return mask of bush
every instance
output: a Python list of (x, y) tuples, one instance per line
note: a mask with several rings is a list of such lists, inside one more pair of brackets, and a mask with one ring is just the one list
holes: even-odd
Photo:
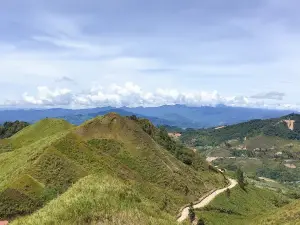
[(195, 212), (193, 206), (192, 202), (191, 204), (190, 202), (189, 211), (189, 217), (191, 224), (195, 219), (196, 217)]
[(239, 168), (238, 168), (236, 172), (236, 174), (239, 186), (244, 190), (245, 190), (246, 183), (244, 178), (244, 174), (242, 170)]
[(203, 219), (199, 219), (197, 223), (197, 225), (205, 225), (205, 223)]

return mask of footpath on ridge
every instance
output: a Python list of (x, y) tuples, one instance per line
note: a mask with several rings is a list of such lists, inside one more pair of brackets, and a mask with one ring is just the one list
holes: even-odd
[[(227, 187), (220, 189), (218, 189), (214, 191), (207, 196), (205, 197), (199, 202), (193, 205), (194, 208), (197, 209), (202, 208), (208, 205), (215, 197), (224, 192), (228, 189), (226, 188), (230, 189), (234, 188), (237, 184), (237, 181), (233, 179), (229, 178), (228, 179), (230, 183)], [(180, 216), (177, 220), (177, 222), (182, 222), (188, 218), (189, 210), (189, 206), (183, 208), (180, 214)]]

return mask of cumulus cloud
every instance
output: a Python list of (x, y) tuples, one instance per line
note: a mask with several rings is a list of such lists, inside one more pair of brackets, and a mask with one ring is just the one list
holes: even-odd
[(258, 99), (263, 99), (278, 100), (283, 100), (284, 96), (285, 98), (285, 93), (274, 91), (271, 92), (261, 93), (251, 96), (251, 98)]
[(21, 100), (14, 101), (16, 105), (27, 105), (46, 106), (67, 106), (71, 104), (72, 104), (73, 99), (73, 95), (69, 89), (56, 89), (52, 90), (49, 88), (45, 86), (41, 86), (37, 88), (37, 92), (36, 96), (31, 95), (27, 93), (24, 93)]
[(180, 104), (191, 106), (212, 106), (220, 104), (224, 104), (230, 106), (257, 107), (282, 108), (294, 108), (290, 105), (269, 104), (261, 99), (256, 100), (243, 96), (223, 96), (216, 91), (211, 92), (199, 91), (190, 91), (186, 92), (174, 89), (167, 89), (159, 88), (151, 92), (145, 90), (136, 84), (131, 82), (127, 82), (122, 85), (113, 84), (108, 86), (95, 86), (87, 90), (79, 92), (74, 92), (69, 89), (64, 88), (60, 89), (58, 88), (54, 89), (44, 86), (38, 87), (35, 96), (34, 94), (24, 93), (20, 100), (10, 100), (6, 102), (6, 105), (33, 107), (59, 107), (74, 108), (97, 107), (109, 106), (120, 107), (125, 106), (129, 107), (146, 106), (154, 106)]

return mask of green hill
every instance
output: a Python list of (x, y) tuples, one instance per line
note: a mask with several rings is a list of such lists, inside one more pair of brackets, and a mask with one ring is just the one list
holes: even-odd
[[(0, 153), (0, 219), (14, 220), (11, 224), (94, 224), (98, 223), (109, 224), (138, 224), (142, 221), (146, 224), (171, 224), (175, 222), (175, 216), (181, 206), (196, 199), (213, 188), (224, 186), (225, 182), (223, 175), (212, 170), (199, 155), (191, 150), (184, 148), (177, 143), (168, 138), (167, 134), (153, 126), (149, 121), (132, 118), (122, 117), (117, 114), (111, 113), (104, 116), (95, 118), (77, 127), (73, 126), (62, 120), (46, 119), (30, 126), (8, 139), (4, 139), (2, 145), (12, 145), (11, 151)], [(189, 157), (188, 163), (182, 156)], [(26, 217), (19, 216), (30, 215)]]

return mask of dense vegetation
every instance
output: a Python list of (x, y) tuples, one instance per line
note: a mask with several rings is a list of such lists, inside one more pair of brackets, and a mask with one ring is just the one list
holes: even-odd
[(0, 139), (7, 138), (8, 138), (14, 135), (14, 134), (18, 132), (24, 128), (29, 125), (29, 123), (20, 121), (16, 120), (18, 121), (12, 122), (6, 122), (1, 126), (0, 127)]
[[(225, 186), (224, 175), (208, 169), (205, 161), (196, 153), (189, 149), (185, 149), (166, 135), (165, 130), (158, 129), (147, 120), (122, 117), (113, 113), (98, 117), (79, 126), (75, 127), (65, 121), (56, 119), (45, 119), (24, 129), (10, 138), (0, 142), (0, 149), (10, 145), (12, 150), (0, 153), (0, 220), (5, 219), (13, 220), (12, 224), (125, 224), (175, 224), (175, 216), (182, 205), (195, 200), (204, 193), (214, 188)], [(178, 160), (186, 151), (190, 156), (191, 163), (182, 163), (186, 160)], [(16, 217), (28, 215), (32, 215), (14, 220)]]

